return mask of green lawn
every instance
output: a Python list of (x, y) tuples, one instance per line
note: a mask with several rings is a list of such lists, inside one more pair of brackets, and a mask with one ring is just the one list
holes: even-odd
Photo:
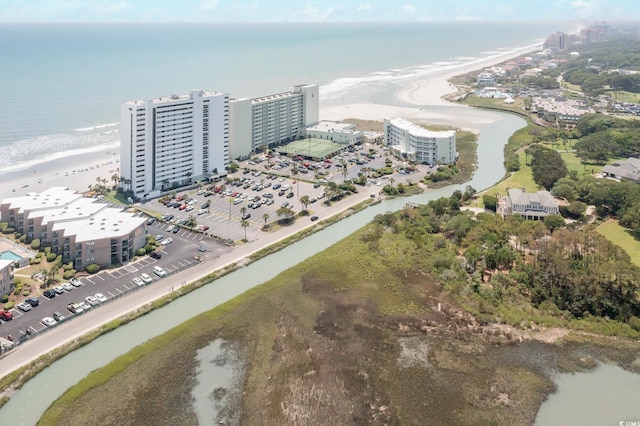
[(640, 266), (640, 242), (630, 235), (629, 231), (621, 226), (620, 226), (618, 221), (613, 219), (609, 219), (599, 226), (598, 226), (597, 231), (604, 236), (610, 241), (619, 246), (629, 255), (633, 264)]
[[(519, 171), (513, 173), (508, 177), (483, 193), (486, 194), (495, 195), (497, 194), (506, 195), (508, 189), (515, 188), (523, 188), (528, 192), (535, 192), (540, 189), (533, 179), (531, 168), (525, 164), (525, 157), (523, 153), (519, 157), (521, 167)], [(478, 200), (481, 204), (482, 197)]]
[(613, 91), (608, 91), (608, 94), (614, 99), (621, 102), (633, 103), (637, 104), (640, 103), (640, 94), (636, 93), (629, 92), (623, 91), (615, 91), (611, 90)]

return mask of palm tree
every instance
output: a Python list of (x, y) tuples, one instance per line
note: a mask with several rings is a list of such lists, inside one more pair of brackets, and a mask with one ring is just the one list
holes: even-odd
[(233, 197), (229, 197), (228, 201), (229, 203), (229, 217), (231, 220), (231, 207), (234, 201), (234, 198)]
[(111, 178), (112, 182), (113, 180), (114, 186), (115, 187), (119, 181), (119, 175), (117, 174), (113, 174)]
[(241, 221), (241, 227), (245, 228), (244, 229), (244, 241), (247, 241), (247, 236), (246, 234), (247, 230), (248, 225), (249, 227), (249, 223), (247, 220), (243, 219)]
[(307, 195), (303, 195), (299, 200), (301, 204), (302, 204), (305, 211), (307, 210), (307, 207), (310, 201), (309, 196)]
[(348, 173), (347, 166), (346, 162), (344, 161), (341, 162), (342, 166), (341, 170), (342, 168), (343, 180), (343, 184), (346, 180), (346, 177)]
[(240, 210), (241, 212), (242, 217), (244, 217), (246, 212), (247, 208), (243, 206)]
[(267, 221), (269, 218), (269, 214), (265, 213), (264, 213), (262, 217), (264, 219), (265, 225), (264, 225), (266, 228)]

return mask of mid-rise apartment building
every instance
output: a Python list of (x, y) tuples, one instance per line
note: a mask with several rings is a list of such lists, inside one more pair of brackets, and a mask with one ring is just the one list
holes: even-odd
[(131, 189), (136, 198), (143, 199), (156, 196), (163, 191), (217, 174), (225, 174), (229, 159), (229, 94), (197, 90), (185, 95), (176, 95), (148, 100), (140, 100), (124, 102), (121, 107), (120, 131), (121, 135), (121, 157), (120, 172), (123, 189)]
[(144, 247), (146, 240), (146, 217), (131, 213), (123, 212), (121, 208), (112, 208), (107, 204), (62, 187), (53, 187), (40, 193), (31, 193), (25, 196), (4, 199), (0, 203), (0, 221), (6, 222), (18, 232), (27, 236), (28, 241), (39, 238), (42, 244), (50, 245), (52, 251), (61, 255), (63, 262), (73, 261), (75, 270), (83, 270), (88, 265), (94, 263), (104, 266), (126, 263), (133, 258), (137, 249)]
[(385, 144), (390, 147), (391, 152), (396, 156), (406, 158), (411, 161), (432, 165), (439, 164), (447, 164), (454, 163), (457, 159), (456, 134), (454, 130), (444, 131), (431, 131), (423, 127), (402, 118), (384, 118), (384, 130)]
[(282, 143), (294, 140), (304, 135), (305, 127), (319, 122), (319, 86), (314, 84), (307, 84), (294, 86), (291, 91), (252, 99), (248, 98), (230, 100), (231, 122), (231, 158), (243, 158), (262, 147), (276, 146)]

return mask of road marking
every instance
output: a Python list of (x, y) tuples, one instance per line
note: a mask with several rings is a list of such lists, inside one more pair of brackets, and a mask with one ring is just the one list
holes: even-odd
[(98, 274), (100, 275), (95, 275), (94, 277), (98, 278), (104, 281), (106, 281), (106, 279), (102, 277), (102, 274)]

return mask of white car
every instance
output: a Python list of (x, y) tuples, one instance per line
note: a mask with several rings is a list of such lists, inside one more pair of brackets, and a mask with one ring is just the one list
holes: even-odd
[(42, 324), (48, 327), (54, 326), (58, 323), (57, 322), (54, 318), (50, 317), (44, 317), (42, 320)]
[(168, 232), (172, 232), (175, 227), (175, 225), (169, 225), (166, 230)]
[(75, 287), (80, 287), (82, 284), (82, 282), (78, 279), (74, 277), (75, 278), (71, 278), (69, 282)]
[(103, 295), (105, 294), (100, 293), (96, 293), (95, 296), (96, 300), (100, 303), (103, 303), (107, 301), (107, 298)]
[(132, 279), (132, 281), (135, 285), (140, 286), (144, 286), (144, 282), (138, 277), (136, 277)]
[(93, 296), (87, 296), (85, 299), (85, 300), (89, 305), (94, 306), (98, 305), (99, 303), (97, 299)]
[(74, 286), (67, 282), (60, 285), (64, 290), (68, 292), (73, 290), (74, 288)]
[(30, 311), (32, 308), (32, 307), (29, 303), (25, 302), (23, 302), (19, 304), (18, 307), (21, 311), (26, 312)]
[(166, 272), (162, 267), (156, 266), (153, 267), (153, 272), (160, 277), (162, 277), (166, 275)]
[(149, 283), (153, 282), (153, 278), (149, 275), (145, 273), (142, 273), (140, 277), (142, 281), (146, 284), (151, 284)]
[(166, 238), (168, 239), (164, 239), (161, 243), (161, 245), (166, 246), (172, 243), (172, 238)]
[(62, 285), (58, 285), (58, 286), (53, 287), (53, 291), (54, 290), (56, 294), (61, 294), (65, 293), (65, 290), (63, 286)]
[(91, 305), (85, 301), (81, 301), (78, 305), (81, 307), (86, 311), (87, 311), (92, 308), (92, 305)]
[(67, 309), (71, 312), (75, 314), (79, 314), (83, 312), (84, 311), (83, 307), (79, 304), (75, 303), (70, 303), (67, 307)]

